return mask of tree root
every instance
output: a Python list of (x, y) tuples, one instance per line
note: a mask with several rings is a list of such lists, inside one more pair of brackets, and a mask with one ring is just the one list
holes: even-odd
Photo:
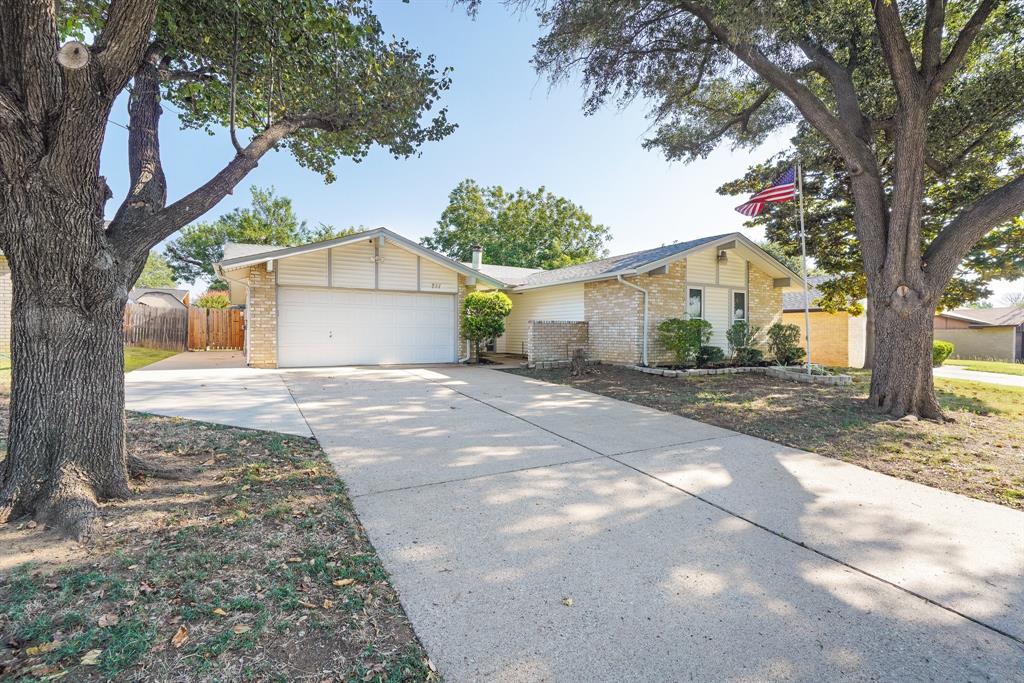
[(134, 455), (128, 455), (128, 465), (129, 471), (132, 476), (150, 477), (160, 479), (172, 481), (179, 481), (187, 479), (191, 476), (192, 472), (184, 468), (176, 467), (168, 467)]

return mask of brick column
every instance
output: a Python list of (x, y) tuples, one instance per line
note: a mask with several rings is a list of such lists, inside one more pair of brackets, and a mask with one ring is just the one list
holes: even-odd
[(249, 332), (250, 338), (250, 351), (249, 366), (261, 368), (277, 368), (277, 297), (275, 273), (266, 271), (266, 264), (260, 264), (251, 268), (249, 275), (250, 297)]

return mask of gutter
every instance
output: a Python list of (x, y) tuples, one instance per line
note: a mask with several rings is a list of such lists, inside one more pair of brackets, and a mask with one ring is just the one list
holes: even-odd
[(649, 329), (648, 291), (645, 289), (624, 280), (622, 275), (617, 275), (618, 282), (628, 287), (635, 289), (643, 294), (643, 320), (642, 343), (642, 364), (648, 367), (648, 341)]

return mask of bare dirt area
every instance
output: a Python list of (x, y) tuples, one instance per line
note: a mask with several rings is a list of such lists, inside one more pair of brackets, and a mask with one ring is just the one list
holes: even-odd
[[(345, 489), (314, 440), (266, 432), (248, 431), (177, 419), (128, 414), (130, 452), (165, 466), (184, 467), (189, 475), (183, 480), (137, 479), (132, 499), (103, 505), (102, 531), (87, 545), (80, 545), (22, 519), (0, 527), (0, 680), (57, 680), (191, 681), (208, 680), (421, 681), (438, 679), (408, 622), (386, 574), (353, 511)], [(6, 422), (5, 396), (0, 412)]]
[(641, 373), (622, 367), (601, 364), (585, 375), (573, 378), (567, 370), (513, 370), (522, 374), (662, 410), (804, 450), (811, 451), (904, 479), (1024, 510), (1024, 389), (938, 379), (936, 383), (939, 400), (953, 422), (895, 421), (865, 406), (869, 376), (860, 370), (851, 386), (807, 385), (755, 374), (726, 374), (681, 378), (669, 378)]

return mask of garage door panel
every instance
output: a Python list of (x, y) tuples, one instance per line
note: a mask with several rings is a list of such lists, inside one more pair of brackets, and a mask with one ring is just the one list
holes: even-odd
[(283, 367), (448, 362), (455, 360), (455, 304), (453, 295), (334, 289), (311, 289), (284, 287), (278, 290), (279, 365)]

